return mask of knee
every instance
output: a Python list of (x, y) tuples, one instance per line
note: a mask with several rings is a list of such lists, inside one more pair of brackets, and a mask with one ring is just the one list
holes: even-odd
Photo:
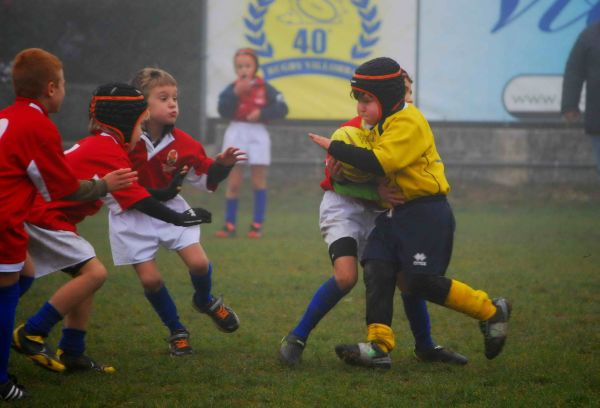
[(340, 268), (334, 267), (334, 277), (337, 285), (340, 290), (344, 292), (348, 292), (353, 289), (357, 282), (358, 278), (358, 274), (357, 269), (355, 264), (353, 268)]
[(191, 275), (203, 276), (207, 274), (209, 270), (210, 261), (206, 258), (202, 258), (204, 259), (199, 259), (197, 260), (192, 264), (188, 266)]
[(98, 286), (98, 287), (102, 285), (106, 280), (108, 276), (108, 273), (105, 267), (101, 264), (96, 264), (92, 267), (88, 268), (82, 268), (81, 273), (80, 271), (80, 276)]
[(153, 274), (151, 275), (147, 274), (145, 275), (138, 275), (139, 279), (145, 291), (154, 292), (158, 291), (164, 284), (162, 277), (158, 274)]

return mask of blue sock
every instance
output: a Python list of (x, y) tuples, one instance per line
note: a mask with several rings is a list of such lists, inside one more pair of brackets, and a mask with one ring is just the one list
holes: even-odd
[(29, 334), (47, 337), (52, 328), (64, 317), (47, 301), (38, 311), (38, 312), (29, 318), (25, 325), (25, 331)]
[(435, 344), (431, 337), (430, 324), (430, 320), (426, 301), (419, 297), (405, 293), (400, 294), (404, 305), (405, 314), (409, 322), (415, 341), (415, 347), (419, 350), (428, 350), (434, 348)]
[(253, 222), (261, 225), (264, 221), (266, 211), (267, 199), (267, 192), (266, 188), (261, 190), (254, 190), (254, 203), (253, 218)]
[(334, 278), (332, 277), (323, 284), (320, 287), (315, 293), (298, 325), (291, 332), (305, 341), (306, 341), (311, 331), (319, 322), (337, 303), (347, 293), (340, 290)]
[(85, 350), (85, 339), (86, 331), (78, 329), (70, 328), (63, 328), (62, 333), (62, 337), (59, 343), (59, 348), (63, 350), (67, 354), (75, 357), (79, 356), (83, 354)]
[(164, 284), (158, 291), (154, 292), (145, 291), (144, 294), (162, 321), (169, 329), (172, 333), (177, 330), (186, 329), (179, 320), (176, 306), (167, 289)]
[(191, 280), (193, 285), (195, 289), (193, 300), (196, 305), (201, 308), (208, 304), (212, 299), (211, 293), (212, 283), (212, 263), (209, 263), (208, 272), (204, 275), (195, 275), (190, 273)]
[(20, 276), (19, 280), (20, 292), (20, 297), (22, 296), (29, 290), (33, 283), (35, 279), (34, 277), (24, 276)]
[(20, 293), (19, 284), (17, 283), (10, 286), (4, 286), (0, 287), (0, 384), (8, 382), (8, 365), (10, 350), (12, 339), (12, 333), (14, 329), (15, 315)]
[(239, 200), (238, 198), (227, 198), (226, 200), (225, 217), (225, 221), (226, 223), (230, 223), (234, 225), (236, 224), (236, 219)]

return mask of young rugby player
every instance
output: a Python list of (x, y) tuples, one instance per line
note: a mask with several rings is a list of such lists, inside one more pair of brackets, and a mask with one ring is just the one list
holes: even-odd
[[(314, 295), (299, 323), (282, 341), (280, 349), (280, 358), (286, 365), (295, 365), (299, 363), (310, 332), (318, 323), (356, 284), (358, 277), (358, 261), (370, 232), (374, 228), (375, 219), (383, 210), (374, 201), (383, 201), (389, 205), (398, 205), (404, 202), (397, 189), (388, 187), (383, 183), (353, 183), (344, 177), (340, 163), (330, 157), (327, 159), (326, 177), (321, 183), (324, 193), (320, 208), (320, 226), (323, 237), (328, 246), (333, 268), (333, 277), (323, 284)], [(415, 341), (415, 355), (419, 360), (429, 362), (444, 362), (463, 365), (468, 362), (464, 356), (435, 344), (431, 337), (429, 316), (425, 300), (403, 292), (402, 299), (406, 316), (409, 322)], [(355, 140), (363, 140), (366, 145), (372, 145), (370, 128), (377, 123), (377, 112), (358, 105), (358, 117), (351, 120), (338, 129), (332, 138), (341, 133)], [(379, 367), (390, 368), (391, 358), (387, 355), (376, 362)], [(411, 88), (412, 79), (403, 71), (407, 90)]]
[[(132, 211), (127, 213), (110, 215), (110, 241), (115, 265), (133, 265), (143, 287), (147, 299), (170, 332), (169, 343), (171, 354), (175, 356), (190, 354), (192, 350), (189, 341), (189, 332), (179, 319), (176, 306), (158, 269), (155, 258), (160, 245), (177, 252), (187, 267), (194, 290), (192, 304), (195, 309), (210, 316), (220, 330), (230, 333), (239, 328), (239, 319), (233, 310), (224, 304), (223, 298), (212, 296), (212, 265), (199, 241), (200, 227), (187, 228), (175, 226), (155, 220), (142, 213)], [(150, 115), (140, 141), (130, 155), (134, 168), (138, 170), (140, 184), (150, 189), (162, 189), (168, 185), (183, 166), (190, 168), (186, 180), (199, 189), (214, 191), (220, 182), (224, 180), (237, 162), (245, 160), (244, 153), (234, 147), (229, 147), (214, 159), (207, 157), (202, 144), (175, 126), (179, 111), (177, 82), (168, 72), (155, 68), (144, 68), (137, 73), (132, 82), (147, 98)], [(164, 198), (164, 205), (178, 211), (189, 208), (188, 203), (179, 195)]]
[[(210, 214), (202, 209), (194, 209), (194, 213), (179, 213), (166, 208), (145, 189), (137, 183), (108, 195), (102, 200), (82, 202), (68, 201), (45, 202), (39, 198), (27, 219), (26, 227), (30, 237), (28, 251), (33, 263), (27, 263), (26, 269), (35, 269), (35, 276), (39, 277), (61, 270), (74, 278), (58, 289), (50, 299), (32, 316), (15, 330), (13, 336), (13, 347), (35, 362), (52, 371), (91, 369), (107, 373), (115, 372), (114, 368), (96, 362), (85, 354), (85, 337), (94, 294), (103, 284), (107, 275), (106, 269), (96, 257), (93, 247), (82, 237), (78, 235), (76, 225), (88, 216), (95, 215), (105, 201), (112, 213), (121, 213), (135, 208), (161, 220), (179, 225), (193, 225), (210, 220)], [(132, 165), (126, 152), (140, 139), (140, 122), (147, 118), (147, 104), (141, 92), (127, 84), (110, 83), (97, 88), (92, 97), (89, 110), (91, 135), (81, 140), (68, 151), (65, 158), (77, 177), (97, 179), (116, 168)], [(63, 335), (55, 356), (45, 342), (50, 330), (64, 317)], [(177, 194), (179, 185), (172, 185), (163, 191), (153, 193), (158, 196)]]
[(374, 128), (375, 136), (372, 151), (313, 134), (309, 137), (335, 158), (364, 171), (388, 178), (390, 185), (401, 189), (406, 201), (378, 217), (363, 254), (364, 276), (366, 292), (368, 334), (366, 343), (336, 346), (336, 353), (347, 363), (368, 366), (373, 366), (393, 349), (395, 342), (391, 326), (394, 288), (399, 272), (404, 291), (468, 315), (479, 320), (484, 339), (485, 354), (488, 359), (494, 358), (502, 351), (507, 335), (507, 324), (511, 311), (511, 304), (504, 298), (490, 299), (485, 292), (473, 289), (464, 283), (444, 277), (450, 259), (455, 226), (453, 213), (446, 199), (450, 187), (445, 177), (443, 164), (435, 146), (434, 138), (428, 123), (416, 107), (405, 103), (405, 88), (400, 67), (393, 59), (383, 57), (371, 60), (358, 67), (351, 81), (353, 93), (359, 105), (373, 106), (377, 113), (377, 124)]
[(9, 355), (16, 308), (20, 294), (32, 281), (31, 277), (25, 277), (20, 284), (19, 277), (26, 261), (27, 235), (24, 224), (37, 192), (47, 201), (66, 197), (70, 199), (95, 199), (104, 195), (108, 192), (129, 185), (136, 178), (127, 168), (110, 174), (102, 180), (79, 181), (65, 162), (60, 134), (48, 115), (59, 111), (65, 95), (65, 83), (62, 62), (55, 56), (39, 48), (25, 49), (17, 54), (12, 65), (12, 79), (16, 97), (15, 103), (0, 112), (0, 234), (2, 238), (0, 242), (0, 400), (21, 399), (25, 394), (22, 387), (7, 372)]

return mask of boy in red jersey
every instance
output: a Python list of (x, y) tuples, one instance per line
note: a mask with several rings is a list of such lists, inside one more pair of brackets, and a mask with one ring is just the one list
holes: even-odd
[[(271, 152), (270, 137), (264, 123), (273, 119), (282, 119), (287, 115), (288, 109), (282, 94), (256, 74), (259, 66), (257, 54), (251, 49), (245, 48), (237, 51), (234, 56), (234, 66), (237, 77), (236, 81), (226, 87), (219, 96), (218, 110), (221, 117), (233, 120), (224, 133), (223, 150), (231, 146), (236, 146), (247, 152), (251, 173), (251, 177), (254, 193), (254, 204), (253, 219), (247, 236), (251, 238), (260, 238), (265, 217), (267, 201), (267, 170), (271, 160)], [(236, 235), (236, 226), (238, 199), (243, 177), (242, 169), (238, 167), (231, 172), (226, 192), (225, 221), (224, 228), (216, 233), (217, 237), (232, 237)]]
[[(41, 49), (34, 48), (21, 51), (13, 60), (12, 77), (16, 100), (14, 104), (0, 112), (0, 237), (0, 335), (0, 399), (21, 399), (24, 395), (23, 390), (7, 372), (9, 354), (16, 307), (21, 291), (19, 280), (20, 272), (25, 265), (27, 240), (24, 224), (37, 192), (47, 201), (63, 198), (74, 199), (96, 199), (111, 191), (131, 184), (135, 177), (127, 168), (112, 173), (102, 180), (78, 180), (65, 162), (60, 134), (47, 114), (59, 112), (65, 93), (65, 84), (62, 63), (57, 57)], [(24, 288), (31, 283), (31, 278), (24, 278), (21, 282)]]
[(394, 287), (399, 276), (404, 291), (468, 315), (479, 320), (484, 339), (485, 356), (489, 359), (495, 358), (502, 350), (507, 336), (507, 326), (511, 311), (511, 304), (504, 298), (491, 299), (484, 291), (476, 290), (461, 282), (444, 276), (451, 257), (455, 225), (454, 216), (446, 198), (450, 188), (445, 176), (443, 163), (436, 148), (433, 134), (428, 123), (416, 107), (405, 103), (405, 87), (400, 66), (391, 58), (382, 57), (368, 61), (357, 68), (351, 80), (352, 91), (360, 106), (376, 110), (377, 124), (372, 128), (375, 136), (372, 150), (351, 146), (310, 133), (310, 138), (335, 158), (366, 172), (387, 178), (389, 185), (400, 188), (407, 202), (395, 206), (377, 218), (375, 227), (369, 237), (362, 259), (366, 292), (367, 343), (345, 344), (336, 346), (336, 352), (341, 359), (350, 364), (373, 366), (375, 361), (386, 359), (396, 343), (391, 327)]
[[(209, 315), (220, 330), (230, 333), (239, 328), (239, 319), (233, 310), (224, 304), (222, 297), (215, 297), (211, 294), (212, 282), (212, 265), (200, 243), (200, 227), (183, 228), (156, 221), (139, 212), (133, 211), (121, 214), (110, 214), (110, 241), (115, 265), (133, 265), (144, 290), (145, 296), (170, 332), (169, 343), (171, 355), (182, 356), (193, 352), (189, 342), (189, 332), (179, 319), (176, 306), (167, 289), (156, 263), (155, 257), (160, 246), (176, 251), (187, 267), (194, 290), (192, 305), (198, 311)], [(189, 135), (174, 126), (179, 113), (177, 81), (167, 72), (156, 68), (144, 68), (135, 75), (132, 84), (142, 91), (148, 100), (150, 116), (144, 124), (144, 130), (140, 141), (130, 155), (132, 161), (140, 176), (140, 184), (149, 189), (161, 189), (168, 185), (183, 167), (190, 168), (186, 180), (199, 189), (214, 191), (220, 182), (224, 180), (237, 162), (245, 160), (244, 153), (234, 147), (230, 147), (213, 159), (206, 156), (203, 146)], [(178, 211), (190, 208), (183, 196), (164, 197), (164, 205)], [(145, 231), (144, 235), (140, 237), (140, 231)]]
[[(97, 212), (105, 201), (110, 211), (119, 213), (134, 208), (166, 221), (181, 225), (193, 225), (210, 220), (210, 215), (201, 209), (195, 209), (196, 215), (174, 212), (163, 206), (145, 189), (136, 183), (129, 187), (110, 194), (101, 201), (75, 202), (59, 201), (48, 204), (39, 199), (27, 220), (26, 228), (30, 235), (29, 254), (34, 264), (28, 263), (29, 270), (35, 267), (35, 276), (39, 277), (60, 270), (69, 273), (74, 278), (59, 289), (41, 308), (13, 333), (13, 346), (33, 361), (53, 371), (92, 369), (107, 373), (114, 373), (114, 368), (97, 363), (85, 354), (84, 340), (94, 294), (104, 283), (107, 273), (103, 265), (95, 256), (94, 250), (88, 242), (77, 234), (76, 224)], [(78, 142), (66, 154), (66, 160), (78, 177), (98, 178), (115, 168), (131, 165), (126, 151), (138, 141), (141, 131), (139, 122), (147, 117), (147, 104), (142, 94), (131, 85), (111, 83), (98, 87), (90, 103), (90, 129), (92, 135)], [(53, 355), (44, 340), (52, 328), (64, 317), (64, 327), (57, 354)], [(177, 195), (177, 184), (160, 193)]]

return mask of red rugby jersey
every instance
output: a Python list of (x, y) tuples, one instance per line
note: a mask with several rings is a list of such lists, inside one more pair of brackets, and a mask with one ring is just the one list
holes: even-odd
[[(127, 209), (137, 202), (150, 196), (147, 190), (135, 182), (132, 186), (110, 193), (101, 200), (81, 202), (75, 201), (60, 201), (49, 203), (45, 203), (38, 199), (30, 217), (26, 221), (44, 228), (54, 230), (64, 230), (76, 232), (76, 225), (85, 218), (98, 212), (104, 201), (108, 206), (110, 211), (117, 214)], [(111, 135), (102, 132), (98, 132), (81, 140), (66, 152), (66, 159), (78, 178), (83, 179), (101, 178), (108, 173), (121, 168), (131, 168), (132, 164), (123, 145)]]
[[(155, 147), (148, 136), (144, 134), (129, 155), (134, 167), (138, 171), (139, 183), (145, 187), (155, 189), (166, 188), (174, 176), (174, 172), (186, 165), (199, 176), (207, 173), (214, 160), (206, 155), (202, 144), (180, 129), (174, 128), (171, 132), (166, 134)], [(215, 190), (217, 185), (207, 186), (211, 190)]]
[(247, 116), (256, 109), (263, 109), (267, 104), (267, 93), (264, 80), (260, 76), (257, 76), (252, 80), (252, 84), (249, 91), (238, 96), (238, 105), (234, 116), (234, 120), (245, 121)]
[(49, 118), (46, 109), (36, 100), (18, 97), (15, 103), (0, 112), (0, 237), (0, 264), (15, 264), (23, 261), (27, 240), (23, 224), (38, 191), (44, 200), (54, 200), (73, 193), (79, 188), (79, 181), (68, 166), (64, 157), (61, 137), (56, 126)]

